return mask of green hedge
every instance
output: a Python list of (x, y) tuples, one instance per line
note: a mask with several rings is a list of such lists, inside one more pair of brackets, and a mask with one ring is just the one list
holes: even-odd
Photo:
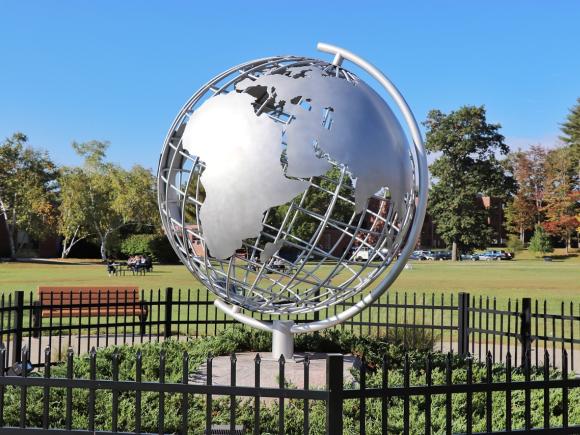
[(125, 256), (141, 255), (145, 255), (149, 257), (154, 261), (159, 261), (164, 263), (177, 261), (177, 258), (169, 242), (165, 236), (152, 234), (136, 234), (128, 237), (121, 242), (120, 250)]
[[(112, 379), (112, 353), (118, 352), (120, 364), (119, 380), (133, 380), (135, 376), (135, 361), (138, 350), (142, 353), (143, 381), (155, 382), (159, 375), (159, 354), (164, 351), (166, 362), (166, 382), (181, 382), (183, 353), (188, 352), (190, 359), (190, 373), (202, 364), (209, 354), (222, 355), (243, 351), (269, 351), (271, 343), (268, 334), (237, 329), (231, 329), (218, 336), (184, 342), (170, 341), (159, 344), (150, 344), (103, 349), (97, 353), (97, 379)], [(304, 351), (337, 351), (363, 353), (373, 363), (378, 364), (384, 353), (389, 357), (389, 386), (400, 386), (404, 383), (401, 368), (405, 353), (400, 346), (385, 340), (371, 339), (337, 331), (297, 337), (296, 349)], [(118, 422), (120, 431), (134, 431), (135, 407), (135, 392), (119, 393), (119, 409)], [(157, 432), (158, 416), (158, 393), (142, 393), (142, 431)], [(112, 394), (108, 391), (98, 391), (96, 395), (96, 430), (111, 430)], [(180, 413), (182, 394), (166, 394), (165, 399), (165, 432), (177, 433), (181, 423)], [(30, 426), (42, 426), (42, 388), (30, 387), (27, 396), (26, 423)], [(62, 389), (51, 389), (50, 404), (50, 427), (64, 428), (66, 390)], [(205, 420), (205, 396), (190, 396), (189, 433), (202, 434)], [(73, 428), (87, 429), (88, 391), (75, 389), (73, 393)], [(301, 434), (303, 421), (303, 401), (289, 400), (285, 412), (286, 434)], [(20, 409), (20, 388), (7, 387), (5, 391), (4, 418), (6, 425), (17, 426)], [(403, 404), (400, 398), (390, 398), (389, 403), (389, 433), (403, 433)], [(432, 396), (432, 433), (443, 433), (445, 428), (445, 396)], [(261, 405), (261, 433), (277, 433), (278, 415), (278, 404)], [(424, 398), (412, 397), (410, 409), (411, 433), (424, 433)], [(379, 399), (368, 399), (367, 404), (367, 434), (379, 434), (381, 423), (381, 403)], [(358, 434), (359, 400), (346, 400), (344, 407), (345, 434)], [(424, 364), (427, 352), (415, 351), (410, 354), (411, 384), (425, 384)], [(324, 433), (326, 409), (323, 402), (310, 401), (310, 421), (312, 434)], [(465, 395), (453, 395), (453, 432), (465, 432)], [(473, 394), (473, 410), (474, 432), (485, 430), (485, 394)], [(503, 430), (505, 419), (505, 393), (493, 393), (493, 430)], [(236, 411), (237, 423), (253, 427), (253, 399), (238, 399)], [(213, 417), (215, 425), (229, 423), (229, 398), (214, 398)], [(521, 390), (513, 393), (513, 428), (523, 428), (524, 394)], [(552, 426), (561, 425), (562, 399), (560, 390), (552, 390), (551, 395), (550, 416)], [(535, 390), (532, 394), (532, 417), (534, 426), (541, 426), (543, 416), (543, 392)], [(433, 383), (440, 384), (445, 382), (445, 355), (436, 352), (433, 356)], [(576, 388), (570, 391), (570, 424), (580, 424), (580, 395)], [(89, 360), (87, 356), (74, 357), (74, 378), (89, 378)], [(454, 368), (453, 383), (465, 383), (466, 375), (463, 361), (456, 357), (452, 361)], [(382, 371), (378, 369), (367, 376), (368, 387), (378, 387), (381, 383)], [(485, 368), (480, 364), (474, 364), (473, 379), (476, 383), (485, 381)], [(497, 364), (492, 368), (495, 381), (504, 381), (505, 371), (504, 365)], [(52, 369), (52, 377), (66, 377), (66, 366), (58, 365)], [(522, 373), (514, 369), (513, 381), (523, 380)], [(538, 371), (532, 374), (533, 379), (540, 379), (543, 375)], [(357, 388), (355, 371), (355, 382), (345, 388)], [(558, 377), (559, 373), (552, 371), (551, 376)]]

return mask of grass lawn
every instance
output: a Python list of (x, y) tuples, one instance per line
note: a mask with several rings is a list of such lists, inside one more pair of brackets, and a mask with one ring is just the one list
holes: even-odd
[[(393, 292), (406, 293), (411, 303), (416, 292), (418, 304), (422, 299), (421, 293), (426, 293), (428, 303), (433, 292), (436, 297), (436, 303), (440, 303), (440, 294), (444, 295), (448, 304), (452, 293), (456, 297), (458, 292), (466, 291), (477, 298), (484, 297), (496, 298), (498, 310), (506, 307), (508, 298), (517, 299), (532, 297), (540, 300), (540, 312), (542, 300), (547, 299), (549, 313), (558, 313), (562, 302), (566, 303), (566, 314), (570, 302), (574, 303), (574, 314), (580, 315), (580, 258), (576, 255), (568, 257), (556, 257), (551, 263), (523, 254), (513, 261), (446, 262), (412, 262), (413, 267), (404, 270), (390, 291), (391, 302), (394, 302)], [(70, 285), (85, 286), (134, 285), (146, 290), (152, 289), (157, 290), (170, 286), (176, 289), (192, 289), (193, 300), (201, 285), (182, 265), (156, 265), (153, 272), (144, 276), (127, 275), (118, 277), (108, 277), (105, 266), (95, 261), (69, 260), (65, 262), (37, 263), (0, 263), (0, 292), (10, 293), (16, 290), (35, 291), (39, 285)], [(362, 315), (363, 319), (385, 319), (384, 310), (366, 310)], [(207, 319), (223, 318), (223, 314), (211, 309), (207, 315)], [(213, 296), (201, 288), (200, 295), (202, 300), (213, 300)], [(182, 307), (181, 319), (187, 318), (187, 307)], [(200, 310), (198, 320), (206, 319), (205, 310)], [(398, 315), (401, 323), (404, 310), (399, 310)], [(403, 295), (399, 294), (399, 302), (403, 303)], [(176, 311), (172, 317), (178, 318)], [(392, 322), (394, 313), (390, 312)]]
[[(511, 298), (529, 297), (542, 299), (546, 298), (552, 303), (563, 301), (580, 302), (580, 256), (576, 255), (567, 258), (546, 262), (523, 253), (515, 261), (443, 262), (412, 262), (413, 267), (403, 271), (392, 287), (391, 291), (448, 294), (466, 291), (475, 296), (484, 296), (496, 297), (499, 302)], [(39, 285), (74, 285), (81, 286), (136, 285), (143, 289), (156, 289), (168, 287), (197, 289), (201, 285), (182, 265), (156, 265), (153, 272), (144, 276), (132, 276), (129, 272), (126, 276), (112, 277), (107, 276), (105, 266), (96, 262), (81, 260), (69, 260), (65, 262), (41, 263), (0, 263), (0, 291), (9, 292), (16, 290), (34, 291)]]

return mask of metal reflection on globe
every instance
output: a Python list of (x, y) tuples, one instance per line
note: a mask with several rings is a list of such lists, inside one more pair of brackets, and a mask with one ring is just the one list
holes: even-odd
[[(361, 302), (335, 318), (292, 326), (292, 333), (322, 328), (360, 311), (384, 292), (400, 272), (414, 246), (424, 217), (427, 191), (427, 172), (424, 150), (416, 123), (407, 105), (391, 82), (374, 67), (348, 51), (320, 43), (319, 49), (336, 55), (332, 61), (296, 56), (277, 56), (249, 62), (235, 67), (217, 76), (197, 91), (181, 110), (170, 129), (161, 154), (158, 176), (159, 205), (164, 228), (179, 258), (198, 279), (224, 302), (241, 308), (229, 310), (235, 316), (242, 309), (269, 314), (297, 314), (315, 311), (362, 294)], [(399, 108), (409, 131), (408, 135), (391, 109), (379, 93), (343, 64), (345, 60), (377, 80)]]

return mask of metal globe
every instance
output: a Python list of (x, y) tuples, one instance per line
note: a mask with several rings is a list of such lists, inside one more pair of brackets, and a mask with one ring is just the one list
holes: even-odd
[(371, 290), (373, 281), (391, 282), (402, 268), (390, 267), (406, 245), (414, 245), (417, 229), (411, 235), (410, 229), (422, 223), (425, 200), (419, 201), (419, 174), (416, 144), (411, 145), (397, 118), (382, 97), (354, 73), (342, 67), (340, 60), (331, 62), (298, 56), (277, 56), (244, 63), (217, 76), (197, 91), (180, 111), (169, 131), (160, 158), (158, 174), (159, 206), (164, 229), (179, 258), (206, 287), (225, 302), (255, 312), (283, 315), (316, 311)]

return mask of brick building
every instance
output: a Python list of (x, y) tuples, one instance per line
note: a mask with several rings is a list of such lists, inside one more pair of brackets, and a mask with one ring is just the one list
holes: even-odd
[[(60, 238), (57, 236), (50, 236), (46, 237), (41, 240), (35, 240), (31, 238), (24, 232), (20, 232), (18, 236), (19, 243), (25, 252), (25, 256), (34, 256), (44, 258), (52, 258), (60, 256), (61, 248)], [(6, 258), (10, 257), (10, 251), (9, 236), (5, 226), (4, 217), (0, 215), (0, 258)]]
[[(483, 207), (489, 211), (488, 224), (493, 230), (492, 245), (501, 245), (505, 244), (507, 240), (507, 236), (505, 228), (505, 221), (504, 206), (501, 200), (498, 198), (486, 196), (479, 196), (476, 201), (476, 205)], [(427, 212), (422, 229), (418, 245), (421, 249), (442, 248), (446, 247), (445, 242), (441, 239), (437, 233), (435, 224), (431, 216)]]

